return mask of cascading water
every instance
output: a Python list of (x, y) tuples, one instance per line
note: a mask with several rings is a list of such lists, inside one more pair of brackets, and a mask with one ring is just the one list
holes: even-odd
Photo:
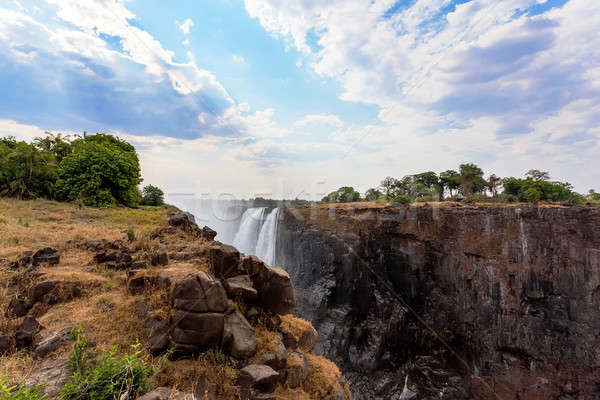
[(232, 200), (199, 199), (186, 196), (168, 196), (167, 202), (193, 214), (199, 226), (206, 225), (218, 232), (215, 240), (235, 246), (239, 251), (249, 255), (255, 255), (271, 266), (275, 261), (279, 212), (279, 208), (275, 208), (270, 211), (265, 207), (258, 207), (248, 208), (244, 202)]
[(256, 255), (268, 265), (273, 265), (275, 260), (275, 255), (277, 235), (277, 231), (279, 216), (279, 208), (275, 208), (268, 215), (260, 231), (256, 248)]
[(262, 207), (258, 208), (250, 208), (246, 210), (242, 216), (239, 228), (233, 240), (233, 246), (237, 248), (241, 252), (248, 254), (256, 254), (256, 248), (261, 227), (263, 223), (266, 209), (267, 208)]

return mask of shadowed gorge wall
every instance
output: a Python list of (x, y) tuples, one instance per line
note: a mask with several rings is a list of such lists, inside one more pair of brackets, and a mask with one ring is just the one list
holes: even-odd
[(341, 365), (358, 398), (400, 398), (408, 374), (410, 389), (423, 398), (475, 398), (595, 398), (598, 391), (600, 355), (600, 209), (587, 207), (449, 206), (380, 207), (360, 205), (355, 210), (342, 207), (285, 208), (279, 228), (277, 262), (288, 270), (296, 287), (300, 314), (313, 322), (319, 332), (324, 353)]

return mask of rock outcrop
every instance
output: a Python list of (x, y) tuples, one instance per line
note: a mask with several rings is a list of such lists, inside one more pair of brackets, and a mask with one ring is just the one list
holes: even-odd
[[(294, 208), (285, 210), (280, 229), (277, 262), (285, 267), (294, 281), (300, 315), (313, 322), (319, 333), (321, 351), (340, 365), (358, 397), (365, 399), (389, 399), (412, 393), (424, 398), (488, 398), (518, 398), (581, 399), (595, 398), (600, 377), (600, 339), (597, 334), (600, 324), (600, 209), (591, 207), (445, 206), (380, 207), (358, 205), (358, 208)], [(403, 385), (408, 374), (410, 383), (408, 388)]]

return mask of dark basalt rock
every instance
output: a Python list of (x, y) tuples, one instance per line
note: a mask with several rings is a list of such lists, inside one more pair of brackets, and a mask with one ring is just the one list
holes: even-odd
[(23, 348), (27, 347), (31, 345), (36, 334), (43, 328), (35, 318), (29, 317), (25, 317), (22, 323), (17, 329), (15, 339), (16, 346), (19, 348)]
[(50, 332), (42, 331), (35, 335), (33, 341), (33, 353), (35, 358), (43, 358), (48, 354), (70, 343), (72, 339), (73, 326), (69, 325), (59, 330)]
[(266, 394), (273, 394), (279, 379), (279, 374), (269, 366), (252, 364), (239, 371), (238, 382), (241, 388), (242, 400), (250, 400), (260, 398), (259, 396)]
[(0, 355), (4, 355), (8, 353), (12, 350), (13, 344), (13, 340), (10, 336), (6, 335), (0, 334)]
[(168, 256), (166, 252), (155, 252), (150, 255), (150, 261), (151, 265), (156, 266), (160, 265), (164, 266), (168, 264)]
[(201, 254), (207, 261), (211, 270), (218, 279), (226, 279), (239, 275), (244, 272), (239, 268), (240, 260), (240, 252), (232, 246), (223, 244), (217, 241), (215, 241), (208, 244), (202, 249)]
[[(439, 206), (386, 207), (376, 208), (358, 205), (356, 209), (333, 208), (313, 209), (289, 208), (283, 210), (279, 229), (277, 261), (286, 268), (294, 283), (300, 316), (312, 321), (320, 336), (319, 349), (340, 366), (358, 399), (400, 398), (406, 374), (418, 398), (437, 398), (442, 390), (453, 399), (491, 398), (490, 387), (502, 388), (505, 398), (552, 398), (567, 398), (566, 387), (576, 388), (578, 398), (595, 398), (600, 377), (600, 337), (596, 334), (600, 328), (600, 208), (591, 207)], [(475, 366), (479, 376), (473, 379)]]
[(246, 359), (255, 355), (257, 350), (257, 341), (254, 332), (254, 328), (249, 324), (245, 318), (239, 311), (235, 310), (235, 311), (225, 316), (222, 341), (229, 354), (238, 359)]
[(200, 270), (196, 275), (189, 276), (176, 282), (173, 286), (171, 293), (172, 302), (175, 308), (182, 310), (193, 312), (215, 312), (222, 313), (226, 311), (228, 307), (228, 298), (222, 284), (211, 276)]
[(25, 300), (16, 297), (11, 299), (7, 307), (5, 315), (10, 318), (16, 318), (24, 316), (27, 314), (28, 310)]
[(32, 259), (34, 265), (38, 265), (44, 263), (51, 265), (57, 265), (60, 261), (60, 253), (58, 250), (48, 247), (40, 249), (33, 254)]
[(285, 314), (294, 313), (296, 309), (296, 303), (294, 289), (289, 274), (284, 270), (278, 267), (271, 267), (267, 265), (255, 256), (245, 256), (242, 261), (242, 267), (249, 275), (258, 294), (258, 301), (261, 307), (265, 310), (279, 314)]
[(225, 280), (224, 285), (228, 295), (234, 299), (241, 299), (247, 302), (251, 302), (257, 299), (257, 292), (255, 288), (254, 290), (253, 284), (248, 275), (240, 275)]

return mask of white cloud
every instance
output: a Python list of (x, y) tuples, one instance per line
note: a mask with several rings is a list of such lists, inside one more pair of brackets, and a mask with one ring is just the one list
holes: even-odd
[(232, 58), (232, 60), (234, 63), (243, 64), (246, 62), (243, 56), (239, 55), (233, 55)]
[(295, 122), (294, 126), (299, 127), (304, 127), (312, 124), (323, 125), (329, 125), (335, 127), (343, 127), (344, 123), (337, 115), (329, 114), (308, 114), (301, 120)]
[(186, 18), (183, 23), (179, 23), (178, 21), (175, 22), (176, 24), (179, 28), (184, 34), (184, 35), (188, 35), (189, 34), (191, 29), (194, 25), (194, 23), (190, 18)]
[(182, 41), (182, 44), (186, 46), (188, 46), (190, 43), (189, 39), (186, 39)]
[(14, 120), (0, 119), (0, 136), (13, 136), (18, 139), (23, 140), (31, 140), (36, 137), (44, 137), (44, 130), (34, 125), (22, 124), (15, 121)]

